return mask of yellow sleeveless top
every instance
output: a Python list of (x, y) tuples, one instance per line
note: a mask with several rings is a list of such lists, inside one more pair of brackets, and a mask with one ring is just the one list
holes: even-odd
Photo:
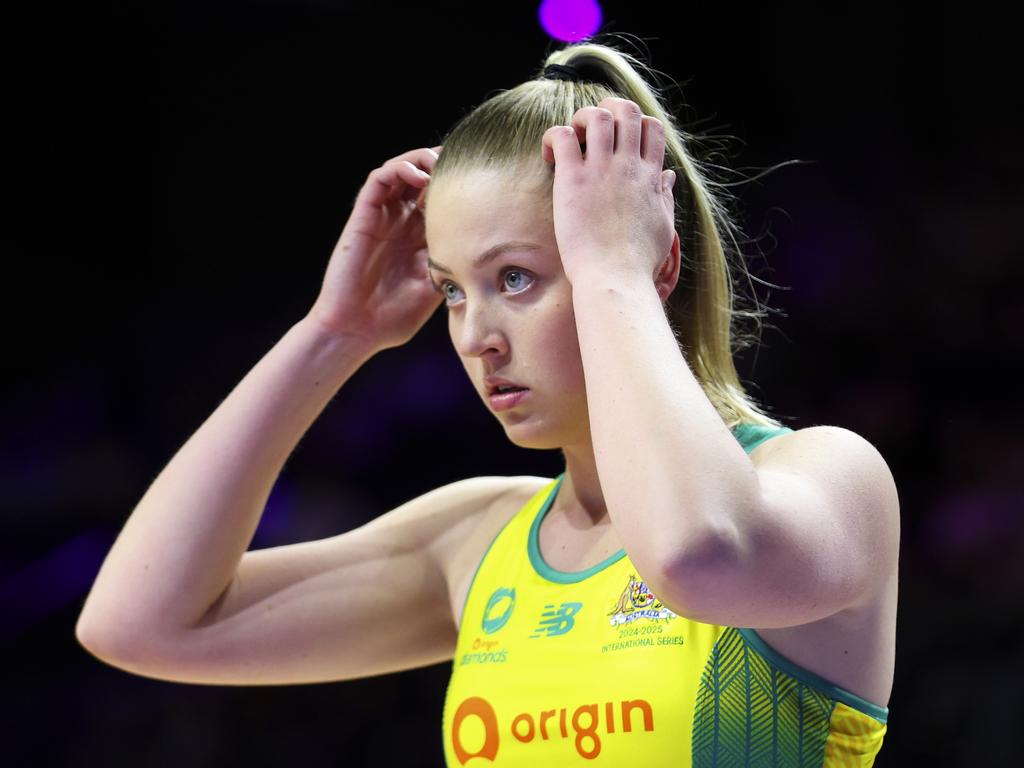
[[(673, 613), (653, 595), (623, 549), (585, 572), (557, 572), (544, 562), (538, 548), (538, 530), (561, 485), (564, 473), (538, 492), (494, 538), (472, 581), (459, 632), (443, 714), (444, 753), (448, 767), (557, 768), (576, 765), (691, 768), (741, 766), (871, 766), (885, 735), (888, 708), (873, 704), (792, 663), (769, 647), (753, 629), (704, 624)], [(791, 430), (742, 425), (733, 432), (748, 453), (765, 440)]]

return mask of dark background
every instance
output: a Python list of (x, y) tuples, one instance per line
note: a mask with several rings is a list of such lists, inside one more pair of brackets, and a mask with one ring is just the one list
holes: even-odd
[[(0, 642), (8, 664), (0, 715), (4, 763), (18, 765), (270, 766), (441, 765), (441, 709), (450, 664), (365, 680), (289, 687), (212, 687), (170, 683), (131, 675), (98, 661), (77, 645), (73, 626), (99, 565), (134, 505), (177, 449), (311, 304), (358, 187), (372, 168), (410, 148), (435, 145), (465, 110), (533, 75), (552, 43), (539, 27), (532, 4), (221, 2), (145, 3), (145, 15), (126, 4), (7, 4), (0, 19), (2, 146), (4, 396), (0, 400), (0, 498), (3, 509)], [(740, 12), (734, 4), (694, 4), (667, 15), (660, 4), (606, 3), (604, 30), (642, 38), (655, 66), (683, 83), (688, 115), (708, 132), (738, 136), (730, 163), (747, 173), (788, 160), (803, 159), (741, 189), (745, 230), (758, 244), (752, 270), (786, 290), (758, 288), (775, 309), (759, 352), (739, 358), (742, 379), (790, 427), (839, 424), (868, 438), (888, 460), (900, 491), (903, 521), (897, 662), (888, 733), (876, 765), (1012, 765), (1024, 713), (1021, 587), (1024, 583), (1024, 452), (1012, 364), (1021, 353), (1021, 124), (1010, 119), (1020, 95), (1015, 26), (979, 5), (928, 6), (925, 10), (764, 6)], [(323, 537), (356, 527), (417, 494), (464, 476), (559, 473), (559, 453), (525, 451), (510, 444), (465, 377), (439, 311), (409, 346), (379, 354), (337, 395), (288, 461), (253, 542), (254, 549)]]

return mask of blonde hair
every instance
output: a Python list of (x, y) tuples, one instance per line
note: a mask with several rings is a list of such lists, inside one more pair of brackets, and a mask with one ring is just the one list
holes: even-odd
[[(573, 114), (582, 107), (593, 106), (610, 95), (633, 100), (645, 114), (659, 119), (666, 129), (665, 168), (675, 170), (676, 228), (681, 237), (682, 262), (678, 286), (668, 300), (667, 318), (684, 355), (706, 395), (729, 428), (742, 424), (782, 426), (743, 389), (732, 355), (759, 341), (764, 312), (753, 295), (755, 310), (738, 309), (731, 260), (748, 281), (752, 279), (736, 239), (740, 231), (726, 208), (732, 197), (721, 183), (714, 181), (704, 166), (687, 149), (701, 139), (684, 131), (662, 100), (662, 90), (641, 75), (646, 72), (655, 83), (654, 71), (628, 53), (592, 38), (587, 42), (569, 45), (548, 55), (536, 78), (495, 94), (458, 121), (441, 142), (443, 149), (433, 170), (432, 185), (465, 171), (487, 169), (513, 173), (541, 164), (540, 146), (543, 134), (550, 126), (571, 124)], [(568, 65), (585, 70), (596, 82), (541, 79), (548, 64)], [(756, 322), (756, 334), (742, 333), (737, 326), (742, 318)]]

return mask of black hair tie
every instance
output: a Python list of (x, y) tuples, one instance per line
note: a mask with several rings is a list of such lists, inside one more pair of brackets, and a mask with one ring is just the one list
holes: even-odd
[(576, 82), (581, 80), (580, 72), (574, 67), (568, 65), (550, 64), (545, 67), (543, 74), (543, 78), (553, 80), (566, 80)]
[(611, 82), (608, 73), (598, 64), (586, 62), (576, 65), (568, 65), (550, 64), (545, 67), (541, 78), (552, 80), (566, 80), (574, 82), (588, 82), (602, 85), (613, 91), (617, 90), (616, 86)]

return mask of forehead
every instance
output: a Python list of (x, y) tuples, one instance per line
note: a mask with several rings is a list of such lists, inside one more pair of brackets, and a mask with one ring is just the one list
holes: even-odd
[(472, 170), (442, 179), (437, 185), (430, 188), (425, 211), (426, 235), (432, 249), (436, 245), (446, 251), (453, 249), (458, 252), (492, 244), (501, 240), (545, 238), (549, 231), (553, 237), (550, 181), (534, 173), (518, 174), (510, 171)]

